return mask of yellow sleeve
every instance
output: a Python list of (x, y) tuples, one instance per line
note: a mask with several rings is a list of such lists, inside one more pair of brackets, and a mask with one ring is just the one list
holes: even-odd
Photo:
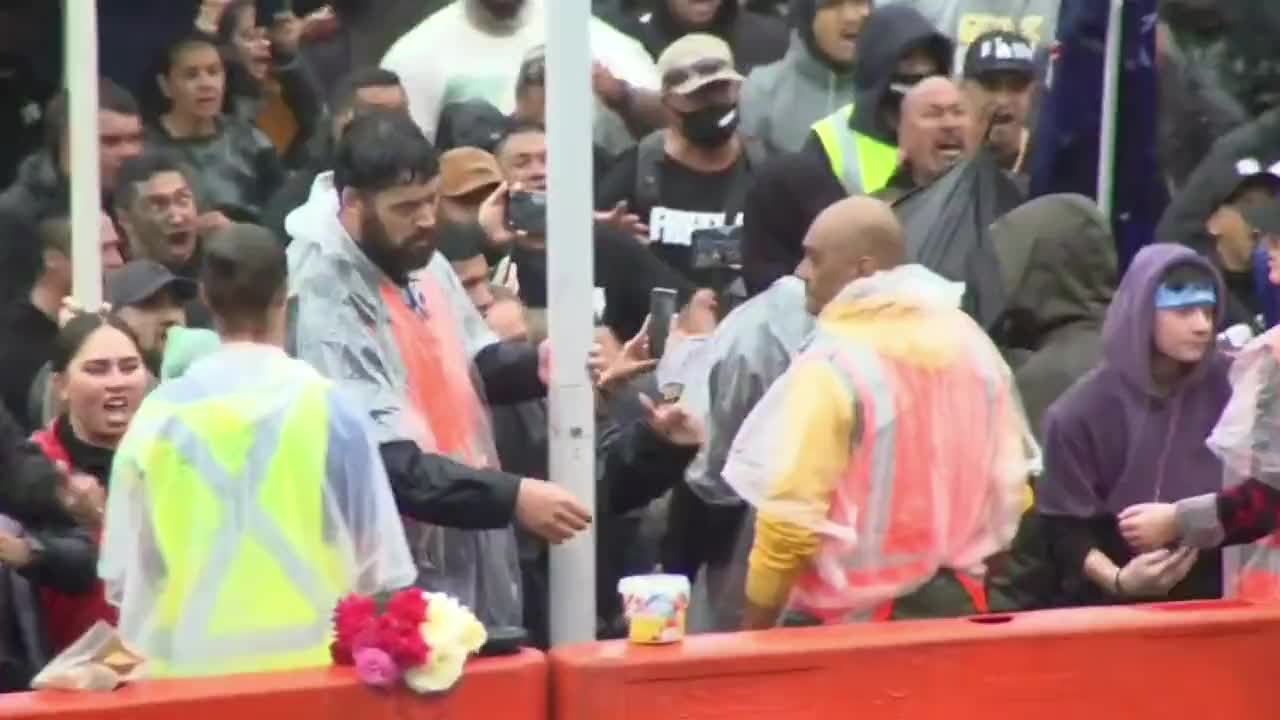
[(795, 577), (816, 550), (819, 538), (811, 527), (798, 524), (769, 511), (770, 506), (786, 505), (811, 509), (816, 517), (826, 517), (830, 507), (831, 497), (848, 464), (853, 444), (854, 418), (854, 398), (845, 384), (826, 363), (810, 363), (794, 367), (787, 380), (782, 437), (777, 452), (781, 462), (778, 475), (771, 483), (762, 508), (757, 517), (755, 540), (750, 556), (746, 595), (752, 605), (763, 608), (779, 608), (785, 603)]

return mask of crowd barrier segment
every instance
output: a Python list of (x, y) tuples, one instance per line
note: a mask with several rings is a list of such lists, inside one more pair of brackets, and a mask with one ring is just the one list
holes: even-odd
[(528, 649), (510, 657), (472, 660), (460, 682), (451, 692), (438, 696), (418, 696), (404, 688), (383, 692), (363, 685), (350, 668), (329, 668), (295, 672), (254, 674), (193, 680), (160, 680), (139, 682), (110, 693), (74, 693), (59, 690), (0, 695), (0, 718), (11, 720), (371, 720), (548, 720), (548, 673), (544, 655)]
[(554, 720), (821, 720), (827, 718), (866, 720), (1023, 720), (1134, 720), (1150, 718), (1212, 718), (1226, 720), (1274, 720), (1280, 716), (1280, 682), (1274, 658), (1280, 645), (1280, 606), (1255, 606), (1231, 602), (1078, 609), (948, 620), (870, 624), (689, 637), (679, 645), (635, 646), (622, 641), (570, 646), (550, 654), (552, 716)]

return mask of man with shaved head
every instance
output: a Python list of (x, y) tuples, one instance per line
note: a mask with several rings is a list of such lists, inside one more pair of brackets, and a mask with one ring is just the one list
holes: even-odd
[(1023, 506), (1033, 447), (1007, 365), (984, 331), (959, 308), (964, 288), (906, 260), (904, 233), (887, 204), (873, 198), (851, 197), (828, 208), (815, 221), (803, 243), (805, 257), (796, 273), (804, 281), (807, 307), (819, 313), (813, 338), (742, 423), (723, 471), (724, 481), (757, 512), (745, 583), (744, 629), (764, 629), (779, 623), (805, 625), (968, 615), (987, 611), (984, 561), (1010, 544)]
[(977, 139), (969, 106), (960, 88), (950, 79), (939, 75), (921, 81), (904, 96), (898, 129), (900, 165), (883, 192), (875, 195), (890, 202), (914, 189), (930, 185), (953, 166), (973, 153)]

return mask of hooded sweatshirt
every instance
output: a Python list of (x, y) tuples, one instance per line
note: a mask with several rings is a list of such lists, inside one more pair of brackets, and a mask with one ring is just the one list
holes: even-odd
[(738, 71), (744, 74), (750, 72), (752, 68), (776, 61), (782, 57), (787, 47), (787, 28), (781, 20), (743, 9), (736, 0), (721, 0), (719, 7), (709, 26), (702, 28), (685, 27), (670, 11), (670, 0), (650, 0), (648, 10), (623, 25), (624, 32), (638, 40), (655, 59), (671, 44), (688, 33), (696, 31), (709, 33), (724, 39), (731, 47)]
[(780, 61), (752, 70), (743, 87), (740, 104), (742, 129), (745, 134), (760, 138), (772, 152), (796, 152), (802, 148), (812, 124), (853, 101), (854, 92), (852, 66), (835, 63), (818, 49), (813, 32), (813, 21), (818, 8), (818, 0), (791, 0), (790, 17), (794, 28), (786, 54)]
[[(847, 195), (843, 185), (835, 175), (825, 150), (816, 133), (810, 130), (800, 153), (777, 156), (762, 169), (748, 197), (744, 223), (744, 274), (750, 294), (761, 292), (777, 279), (794, 271), (802, 256), (801, 244), (805, 230), (822, 209)], [(851, 129), (894, 147), (897, 143), (896, 127), (886, 124), (883, 111), (891, 100), (891, 86), (899, 59), (917, 48), (926, 47), (944, 73), (949, 73), (952, 44), (912, 8), (901, 6), (889, 6), (875, 11), (867, 18), (860, 33), (855, 70), (853, 74), (856, 106), (851, 118)], [(769, 206), (776, 204), (776, 198), (791, 198), (794, 207), (780, 211)], [(769, 228), (761, 228), (753, 217), (770, 215)]]
[[(1098, 549), (1121, 567), (1134, 556), (1118, 532), (1116, 514), (1132, 504), (1148, 502), (1171, 502), (1221, 489), (1223, 465), (1204, 444), (1229, 399), (1228, 358), (1211, 350), (1177, 385), (1167, 390), (1157, 386), (1152, 376), (1155, 292), (1165, 274), (1176, 265), (1190, 264), (1212, 272), (1220, 299), (1225, 294), (1222, 282), (1210, 263), (1186, 247), (1160, 243), (1143, 249), (1135, 258), (1107, 312), (1103, 328), (1102, 363), (1073, 386), (1049, 408), (1044, 425), (1045, 474), (1038, 486), (1037, 502), (1071, 599), (1082, 604), (1103, 604), (1114, 601), (1083, 576), (1083, 561), (1091, 549)], [(1168, 594), (1171, 600), (1214, 598), (1221, 594), (1221, 564), (1219, 554), (1202, 553), (1191, 573)]]
[(1011, 363), (1031, 429), (1041, 439), (1044, 413), (1075, 381), (1089, 372), (1102, 357), (1102, 323), (1119, 281), (1116, 252), (1110, 226), (1093, 201), (1083, 195), (1047, 195), (1028, 202), (994, 223), (990, 232), (1008, 295), (1006, 311), (994, 334), (1001, 349), (1018, 358)]
[(885, 4), (894, 3), (908, 5), (918, 10), (942, 32), (956, 40), (956, 62), (960, 63), (969, 44), (981, 34), (993, 29), (1007, 29), (1017, 32), (1035, 45), (1047, 47), (1052, 45), (1056, 37), (1056, 28), (1061, 0), (884, 0)]

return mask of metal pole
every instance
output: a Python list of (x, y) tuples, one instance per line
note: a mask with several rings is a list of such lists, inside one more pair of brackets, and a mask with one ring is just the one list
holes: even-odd
[(96, 309), (102, 302), (102, 278), (100, 232), (101, 195), (99, 174), (97, 9), (94, 0), (65, 0), (64, 5), (64, 43), (65, 47), (64, 82), (68, 97), (68, 138), (70, 150), (69, 176), (71, 189), (72, 275), (73, 296), (83, 309)]
[(1105, 50), (1103, 89), (1097, 184), (1097, 202), (1104, 216), (1111, 220), (1114, 206), (1114, 176), (1119, 105), (1119, 97), (1124, 29), (1124, 0), (1110, 0)]
[[(545, 4), (547, 35), (546, 50), (549, 196), (548, 201), (548, 321), (553, 359), (549, 420), (551, 480), (571, 491), (587, 508), (595, 508), (595, 446), (593, 393), (585, 365), (593, 338), (593, 225), (591, 141), (594, 106), (590, 80), (592, 61), (589, 43), (590, 0), (557, 0)], [(594, 641), (596, 622), (595, 593), (595, 528), (552, 550), (550, 558), (550, 627), (554, 645)]]

